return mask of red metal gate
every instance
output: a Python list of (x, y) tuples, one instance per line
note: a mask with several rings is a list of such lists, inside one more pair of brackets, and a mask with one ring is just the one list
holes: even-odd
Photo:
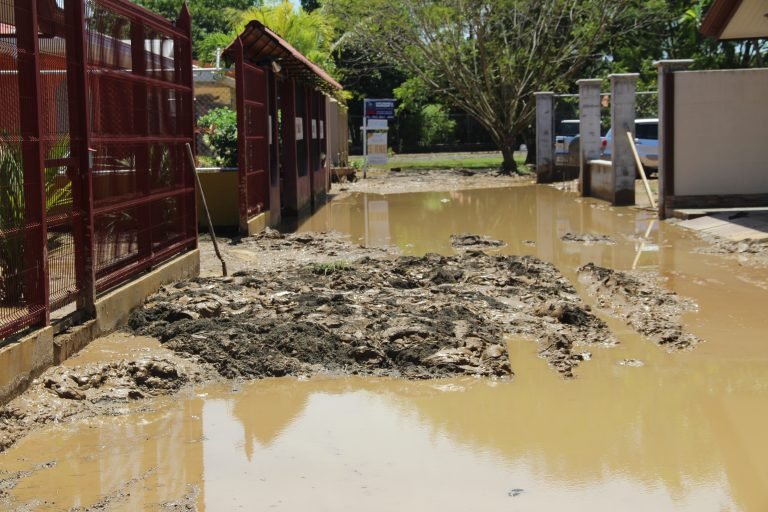
[(93, 239), (94, 272), (98, 290), (106, 289), (185, 249), (195, 246), (196, 224), (194, 178), (187, 158), (185, 144), (193, 141), (191, 50), (189, 34), (190, 18), (184, 10), (175, 27), (163, 19), (150, 14), (123, 0), (87, 0), (87, 73), (90, 114), (90, 147), (92, 151)]
[(247, 223), (250, 218), (270, 209), (269, 143), (269, 74), (267, 70), (253, 65), (244, 60), (242, 44), (238, 38), (235, 44), (236, 87), (238, 120), (238, 143), (240, 206), (240, 229), (247, 232)]
[(184, 144), (193, 138), (190, 18), (185, 8), (175, 25), (125, 0), (0, 0), (0, 339), (32, 325), (47, 325), (51, 311), (76, 301), (79, 308), (92, 311), (95, 294), (120, 283), (164, 259), (196, 245), (195, 197), (192, 172), (186, 159)]

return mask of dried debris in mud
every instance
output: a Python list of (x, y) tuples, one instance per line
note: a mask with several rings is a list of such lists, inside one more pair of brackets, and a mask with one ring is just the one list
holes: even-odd
[(58, 423), (96, 416), (112, 416), (126, 413), (125, 407), (128, 403), (147, 398), (175, 393), (184, 386), (206, 382), (219, 378), (212, 369), (187, 358), (182, 358), (170, 352), (166, 355), (153, 354), (140, 359), (93, 363), (71, 367), (56, 366), (43, 373), (26, 392), (0, 409), (0, 453), (11, 446), (20, 438), (35, 429), (51, 423)]
[(427, 191), (431, 192), (491, 188), (525, 185), (533, 183), (532, 175), (512, 175), (506, 174), (496, 169), (418, 169), (412, 168), (398, 172), (393, 172), (382, 169), (369, 169), (367, 179), (363, 180), (358, 180), (353, 183), (343, 183), (338, 190), (334, 187), (333, 191), (348, 192), (387, 193), (410, 193), (418, 191)]
[(609, 236), (589, 233), (578, 234), (567, 232), (561, 237), (561, 241), (568, 242), (590, 244), (600, 244), (615, 245), (615, 240)]
[(486, 236), (465, 233), (463, 234), (459, 234), (451, 235), (450, 239), (452, 247), (462, 249), (477, 249), (502, 247), (506, 245), (503, 241), (492, 239)]
[(748, 239), (737, 241), (733, 241), (724, 239), (710, 235), (700, 235), (709, 242), (706, 246), (698, 249), (698, 252), (708, 254), (718, 254), (730, 256), (737, 258), (740, 263), (755, 266), (768, 266), (768, 238), (762, 239)]
[[(317, 234), (298, 233), (284, 234), (267, 227), (264, 232), (248, 237), (231, 239), (227, 244), (224, 239), (219, 239), (219, 247), (227, 262), (228, 269), (232, 272), (257, 268), (263, 271), (279, 269), (292, 264), (332, 263), (341, 259), (352, 261), (363, 257), (390, 254), (391, 250), (383, 248), (369, 248), (350, 243), (348, 238), (337, 232), (328, 232)], [(202, 236), (201, 241), (201, 275), (205, 277), (222, 275), (220, 263), (213, 253), (211, 244), (207, 242), (207, 236)]]
[(589, 293), (595, 296), (599, 307), (611, 314), (622, 319), (637, 332), (652, 339), (656, 344), (672, 349), (684, 349), (692, 347), (701, 342), (701, 338), (684, 330), (681, 321), (681, 314), (696, 309), (693, 303), (656, 284), (656, 275), (646, 274), (632, 274), (602, 267), (589, 263), (578, 270), (580, 280), (588, 285)]
[[(413, 379), (466, 375), (505, 377), (512, 376), (504, 335), (519, 335), (541, 341), (543, 357), (564, 376), (573, 376), (573, 369), (586, 357), (577, 347), (596, 343), (613, 344), (616, 340), (603, 321), (592, 314), (557, 268), (533, 257), (490, 256), (476, 250), (457, 256), (447, 257), (431, 254), (421, 257), (359, 258), (359, 260), (287, 265), (271, 271), (241, 271), (229, 278), (194, 279), (166, 287), (132, 315), (129, 325), (135, 332), (159, 338), (165, 346), (181, 353), (195, 355), (214, 366), (222, 376), (251, 378), (326, 373), (399, 376)], [(286, 239), (281, 243), (308, 244), (309, 240)], [(303, 238), (322, 238), (304, 233)]]

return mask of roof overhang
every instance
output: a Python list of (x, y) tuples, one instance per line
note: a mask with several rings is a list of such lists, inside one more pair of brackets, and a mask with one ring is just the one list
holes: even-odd
[(722, 40), (742, 40), (768, 37), (768, 0), (714, 0), (709, 9), (704, 19), (700, 30), (704, 35)]
[[(307, 82), (329, 95), (334, 95), (343, 89), (342, 85), (332, 78), (321, 68), (313, 63), (286, 41), (260, 22), (252, 20), (238, 38), (242, 44), (245, 60), (257, 65), (267, 65), (273, 62), (278, 63), (281, 69), (281, 74), (300, 81)], [(223, 52), (228, 59), (235, 60), (237, 39)]]

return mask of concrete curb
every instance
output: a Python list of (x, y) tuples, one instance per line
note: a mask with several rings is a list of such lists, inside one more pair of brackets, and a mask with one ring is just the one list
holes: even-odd
[(200, 250), (195, 249), (110, 292), (97, 300), (95, 304), (96, 318), (74, 327), (62, 334), (54, 337), (54, 327), (46, 327), (28, 335), (18, 341), (0, 349), (0, 405), (6, 403), (26, 390), (33, 380), (54, 364), (59, 364), (76, 353), (94, 340), (126, 324), (131, 311), (141, 305), (146, 298), (158, 290), (162, 285), (179, 280), (198, 276), (200, 269)]

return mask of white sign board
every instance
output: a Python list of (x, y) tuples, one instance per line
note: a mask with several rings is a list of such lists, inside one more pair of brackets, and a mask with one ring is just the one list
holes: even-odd
[(386, 164), (388, 160), (387, 147), (387, 132), (383, 131), (379, 131), (375, 132), (368, 132), (367, 136), (368, 148), (368, 163), (376, 165), (381, 165)]
[(296, 140), (299, 141), (304, 139), (303, 126), (303, 118), (299, 117), (295, 117), (295, 124)]
[(322, 119), (320, 122), (320, 138), (323, 139), (325, 138), (324, 123), (324, 122)]
[(317, 139), (318, 132), (317, 127), (317, 120), (313, 119), (312, 120), (311, 125), (312, 135), (312, 139)]
[(369, 119), (367, 127), (368, 130), (388, 130), (388, 119)]

